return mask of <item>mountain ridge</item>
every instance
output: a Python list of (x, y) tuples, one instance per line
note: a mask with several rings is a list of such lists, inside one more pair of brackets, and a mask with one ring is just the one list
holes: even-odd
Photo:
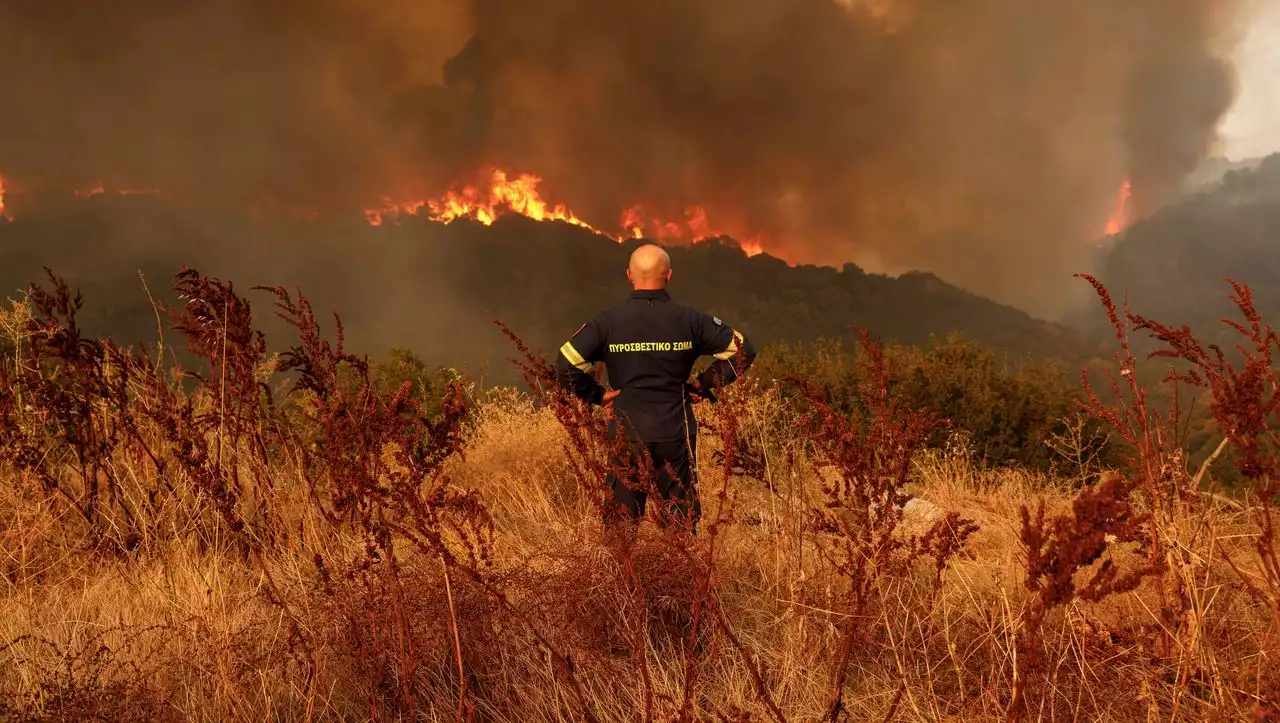
[[(133, 341), (150, 340), (155, 321), (138, 273), (142, 272), (157, 295), (183, 265), (236, 282), (238, 288), (262, 284), (300, 287), (321, 314), (340, 313), (352, 344), (375, 353), (403, 345), (440, 364), (496, 362), (509, 356), (509, 345), (491, 322), (498, 318), (547, 353), (591, 315), (629, 293), (623, 272), (634, 241), (620, 243), (575, 226), (505, 214), (490, 226), (460, 219), (447, 225), (412, 216), (376, 228), (353, 222), (261, 222), (177, 209), (151, 198), (97, 198), (0, 225), (1, 282), (10, 293), (42, 278), (46, 266), (86, 291), (88, 312), (105, 308), (87, 321), (89, 330)], [(867, 272), (851, 263), (837, 268), (809, 265), (791, 266), (767, 253), (749, 257), (730, 240), (721, 238), (670, 248), (675, 274), (670, 291), (683, 302), (722, 317), (762, 343), (851, 337), (850, 327), (863, 327), (886, 340), (917, 346), (957, 331), (980, 343), (1021, 355), (1075, 359), (1091, 354), (1092, 342), (1077, 331), (968, 292), (929, 272), (917, 271), (895, 277)], [(252, 296), (258, 314), (269, 328), (267, 298)]]

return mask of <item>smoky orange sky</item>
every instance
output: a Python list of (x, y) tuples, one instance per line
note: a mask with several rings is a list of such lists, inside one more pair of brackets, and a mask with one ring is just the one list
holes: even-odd
[(172, 199), (239, 206), (275, 205), (328, 215), (357, 214), (383, 197), (430, 197), (493, 166), (543, 176), (542, 192), (601, 227), (616, 227), (620, 213), (639, 202), (654, 215), (679, 217), (690, 204), (702, 205), (712, 225), (739, 235), (764, 233), (765, 249), (794, 262), (857, 263), (873, 271), (931, 270), (953, 283), (1043, 316), (1062, 312), (1080, 286), (1070, 275), (1086, 269), (1123, 179), (1132, 178), (1132, 209), (1143, 214), (1169, 197), (1215, 143), (1215, 130), (1236, 93), (1229, 57), (1240, 34), (1240, 6), (1231, 0), (654, 0), (638, 3), (607, 0), (276, 0), (0, 1), (0, 171), (16, 189), (83, 188), (97, 183), (162, 190)]

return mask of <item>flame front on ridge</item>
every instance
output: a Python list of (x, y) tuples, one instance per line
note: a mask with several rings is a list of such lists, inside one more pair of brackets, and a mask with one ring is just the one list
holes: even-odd
[(490, 226), (498, 217), (509, 210), (536, 220), (558, 220), (585, 228), (598, 233), (603, 233), (581, 219), (562, 204), (552, 205), (543, 200), (536, 188), (542, 179), (530, 174), (522, 174), (511, 180), (505, 171), (494, 170), (486, 190), (470, 184), (459, 191), (449, 191), (439, 199), (397, 202), (388, 197), (384, 197), (380, 208), (366, 210), (365, 215), (370, 224), (376, 226), (382, 225), (387, 218), (402, 215), (417, 215), (425, 208), (429, 209), (428, 219), (445, 223), (461, 218), (468, 218)]
[(681, 222), (664, 219), (647, 218), (639, 204), (624, 211), (619, 225), (628, 233), (614, 238), (649, 238), (660, 241), (669, 241), (696, 242), (700, 240), (722, 236), (730, 236), (750, 258), (763, 252), (762, 236), (758, 235), (745, 238), (737, 238), (727, 233), (717, 230), (709, 223), (706, 209), (700, 206), (690, 206), (685, 209), (685, 220)]
[[(510, 212), (541, 221), (562, 221), (620, 241), (630, 239), (650, 238), (655, 240), (693, 242), (726, 234), (715, 230), (708, 221), (705, 209), (700, 206), (687, 207), (683, 222), (647, 217), (641, 204), (633, 206), (621, 214), (618, 232), (605, 231), (587, 222), (563, 204), (551, 204), (536, 189), (542, 178), (525, 172), (512, 179), (504, 170), (495, 170), (491, 174), (487, 188), (469, 184), (460, 190), (451, 190), (436, 200), (397, 201), (384, 196), (379, 207), (366, 209), (365, 216), (370, 225), (380, 226), (388, 220), (403, 215), (416, 216), (426, 209), (429, 220), (447, 223), (463, 217), (489, 226), (500, 216)], [(762, 240), (757, 236), (738, 243), (750, 257), (763, 252)]]
[[(418, 216), (425, 211), (428, 219), (444, 224), (464, 217), (490, 226), (503, 214), (514, 213), (539, 221), (562, 221), (621, 242), (630, 239), (646, 239), (692, 243), (711, 238), (729, 236), (750, 257), (764, 252), (763, 235), (745, 236), (732, 234), (711, 225), (705, 207), (694, 205), (685, 208), (683, 220), (675, 220), (648, 215), (643, 204), (632, 205), (620, 214), (616, 231), (606, 231), (587, 222), (564, 204), (551, 204), (537, 191), (542, 178), (525, 172), (513, 177), (500, 168), (491, 173), (487, 184), (475, 184), (448, 191), (436, 200), (397, 201), (388, 196), (382, 198), (380, 207), (366, 209), (363, 216), (370, 225), (377, 226), (401, 216)], [(1110, 236), (1121, 232), (1132, 223), (1130, 203), (1132, 192), (1132, 181), (1126, 177), (1118, 190), (1113, 210), (1105, 223), (1104, 234)], [(158, 189), (107, 188), (102, 180), (89, 187), (73, 191), (76, 197), (87, 198), (110, 194), (123, 196), (140, 195), (162, 195)], [(0, 221), (14, 221), (6, 206), (6, 178), (0, 174)], [(296, 219), (314, 221), (320, 216), (317, 212), (293, 210), (287, 214)], [(266, 209), (254, 207), (254, 216), (262, 215)], [(277, 204), (266, 204), (269, 209), (278, 212)]]

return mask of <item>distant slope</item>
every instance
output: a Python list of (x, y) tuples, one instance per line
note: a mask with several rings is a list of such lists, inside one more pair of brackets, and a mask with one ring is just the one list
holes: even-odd
[[(445, 226), (417, 218), (373, 228), (359, 222), (257, 222), (225, 215), (176, 210), (150, 198), (96, 198), (72, 203), (0, 226), (0, 283), (9, 294), (41, 276), (46, 265), (86, 290), (86, 327), (132, 340), (151, 340), (155, 326), (138, 273), (143, 270), (154, 294), (162, 295), (172, 274), (185, 264), (232, 280), (243, 290), (254, 284), (299, 284), (321, 314), (340, 312), (352, 345), (379, 355), (394, 346), (408, 346), (435, 363), (463, 365), (486, 360), (498, 367), (513, 351), (490, 321), (499, 317), (545, 352), (551, 352), (591, 314), (626, 297), (625, 263), (631, 248), (575, 227), (508, 216), (489, 227), (465, 221)], [(961, 290), (929, 274), (910, 274), (897, 278), (868, 274), (849, 264), (845, 268), (791, 267), (767, 255), (750, 258), (727, 242), (672, 249), (675, 271), (672, 292), (679, 300), (725, 318), (762, 343), (848, 336), (850, 326), (863, 326), (886, 339), (915, 344), (955, 331), (990, 346), (1039, 357), (1083, 358), (1093, 350), (1080, 334)], [(279, 332), (269, 315), (269, 297), (250, 292), (266, 328)]]
[(1225, 278), (1230, 277), (1251, 285), (1258, 308), (1273, 321), (1280, 324), (1280, 154), (1265, 158), (1255, 169), (1229, 170), (1219, 183), (1163, 209), (1126, 232), (1109, 251), (1100, 275), (1117, 299), (1132, 298), (1134, 311), (1166, 323), (1191, 325), (1194, 330), (1234, 344), (1236, 336), (1226, 331), (1219, 321), (1225, 315), (1236, 316)]
[(1239, 160), (1232, 160), (1224, 157), (1216, 156), (1204, 160), (1198, 168), (1186, 178), (1183, 184), (1183, 188), (1186, 193), (1194, 193), (1211, 189), (1222, 181), (1227, 173), (1234, 171), (1246, 171), (1255, 169), (1262, 163), (1263, 158), (1251, 158)]

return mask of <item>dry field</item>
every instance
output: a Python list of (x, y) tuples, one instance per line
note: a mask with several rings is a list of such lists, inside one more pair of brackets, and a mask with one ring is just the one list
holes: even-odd
[[(218, 282), (190, 275), (177, 283), (188, 305), (175, 311), (169, 344), (181, 337), (207, 362), (203, 381), (184, 385), (159, 358), (78, 341), (71, 299), (53, 288), (5, 311), (0, 326), (7, 337), (0, 415), (0, 717), (21, 720), (905, 720), (1274, 720), (1280, 713), (1280, 588), (1270, 510), (1257, 494), (1233, 500), (1195, 492), (1196, 479), (1161, 432), (1162, 419), (1122, 384), (1114, 404), (1098, 407), (1142, 453), (1130, 470), (1102, 475), (1087, 485), (976, 465), (961, 439), (948, 450), (927, 449), (922, 437), (931, 421), (881, 395), (889, 374), (868, 345), (865, 417), (852, 421), (834, 414), (805, 388), (763, 379), (737, 386), (718, 406), (700, 406), (702, 527), (692, 540), (646, 522), (635, 541), (605, 539), (598, 519), (605, 454), (600, 419), (536, 384), (545, 370), (530, 358), (528, 372), (542, 396), (456, 385), (440, 410), (421, 410), (407, 388), (382, 391), (343, 371), (340, 343), (326, 341), (304, 303), (281, 292), (279, 310), (299, 328), (292, 354), (269, 356), (249, 328), (249, 307)], [(1259, 492), (1271, 485), (1268, 467), (1257, 475)]]

